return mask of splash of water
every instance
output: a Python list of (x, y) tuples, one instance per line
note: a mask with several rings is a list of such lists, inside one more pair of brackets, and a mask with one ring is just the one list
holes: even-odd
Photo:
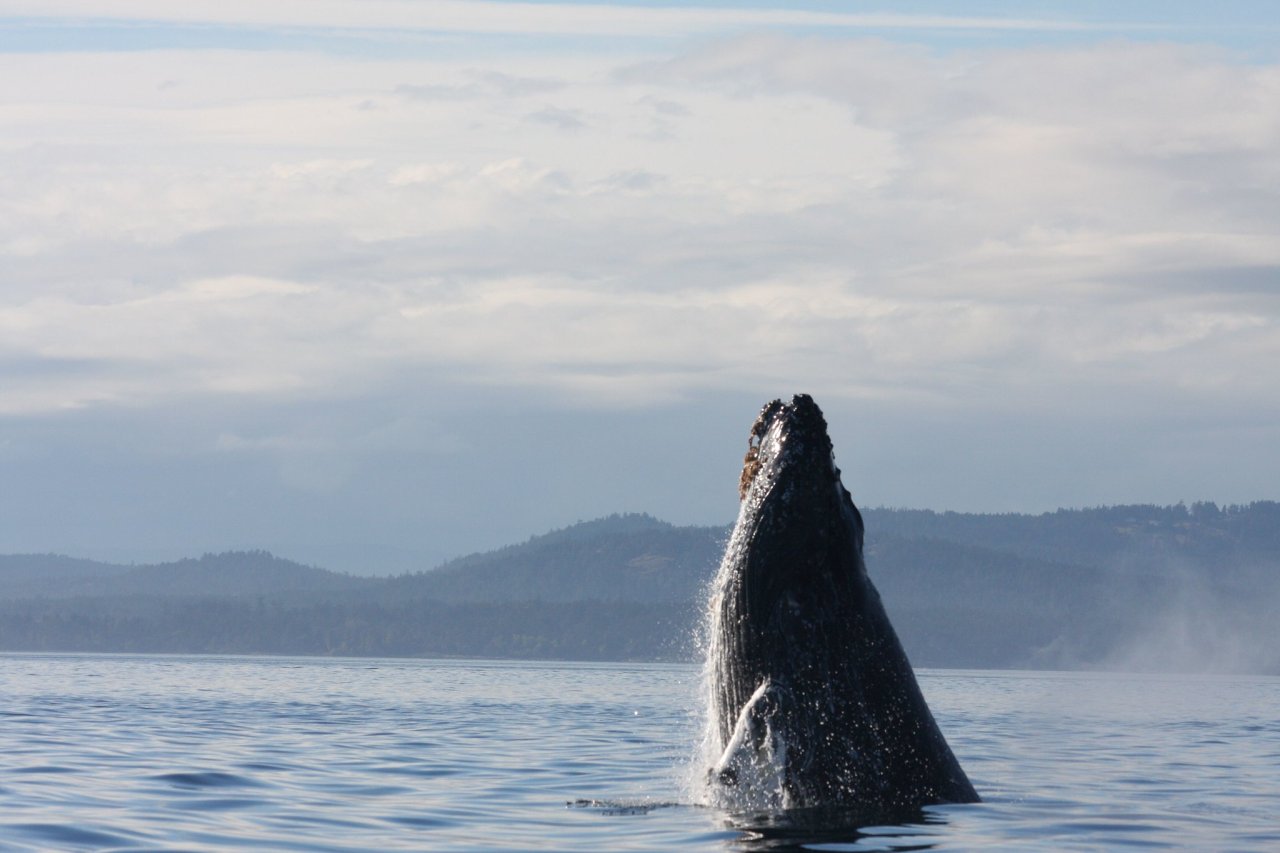
[[(736, 628), (737, 610), (727, 606), (737, 580), (735, 567), (743, 562), (751, 544), (748, 517), (757, 511), (769, 488), (766, 482), (753, 489), (753, 480), (761, 473), (758, 453), (765, 436), (759, 429), (764, 413), (751, 430), (741, 483), (739, 516), (728, 541), (718, 570), (708, 587), (700, 641), (705, 651), (702, 684), (705, 711), (704, 730), (695, 772), (689, 783), (701, 802), (732, 811), (771, 811), (792, 806), (784, 781), (788, 747), (783, 734), (768, 725), (768, 714), (757, 713), (768, 700), (771, 684), (768, 679), (757, 685), (730, 728), (733, 693), (742, 687), (729, 682), (736, 670), (729, 633)], [(719, 780), (733, 780), (731, 785), (719, 784)]]

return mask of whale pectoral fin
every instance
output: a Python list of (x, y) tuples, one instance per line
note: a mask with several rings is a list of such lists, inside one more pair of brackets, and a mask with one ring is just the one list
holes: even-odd
[(710, 778), (724, 787), (737, 790), (734, 800), (762, 804), (777, 804), (782, 796), (786, 759), (786, 745), (777, 726), (777, 709), (781, 692), (766, 679), (756, 690), (740, 712), (731, 736), (721, 756), (709, 773)]

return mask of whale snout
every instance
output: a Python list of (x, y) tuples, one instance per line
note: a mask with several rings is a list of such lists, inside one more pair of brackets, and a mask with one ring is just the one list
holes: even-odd
[(798, 394), (786, 403), (775, 399), (763, 407), (749, 433), (748, 446), (739, 485), (740, 498), (745, 500), (757, 480), (762, 480), (767, 489), (782, 479), (805, 486), (823, 486), (839, 478), (839, 473), (834, 465), (832, 444), (827, 433), (827, 425), (821, 410), (808, 394)]

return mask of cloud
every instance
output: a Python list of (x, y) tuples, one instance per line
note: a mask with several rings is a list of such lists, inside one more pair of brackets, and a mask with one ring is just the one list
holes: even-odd
[[(443, 551), (489, 546), (598, 512), (636, 508), (709, 523), (729, 514), (707, 459), (739, 439), (755, 405), (770, 396), (809, 390), (825, 405), (859, 500), (921, 506), (1022, 509), (1114, 500), (1251, 499), (1272, 489), (1279, 394), (1266, 367), (1280, 359), (1279, 249), (1280, 71), (1198, 48), (1131, 44), (947, 52), (829, 34), (822, 38), (755, 35), (672, 47), (656, 58), (597, 53), (391, 58), (225, 51), (0, 56), (0, 326), (4, 457), (38, 480), (56, 459), (70, 460), (14, 529), (52, 531), (57, 497), (81, 489), (83, 473), (127, 492), (132, 476), (213, 484), (169, 538), (218, 547), (214, 523), (303, 542), (324, 518), (325, 535), (408, 543), (431, 515)], [(497, 488), (522, 508), (494, 527), (488, 502)], [(99, 541), (137, 541), (139, 532), (106, 524)], [(87, 497), (75, 515), (90, 536), (96, 503)], [(618, 461), (617, 446), (657, 447), (657, 453)], [(158, 484), (149, 500), (156, 518), (173, 502)], [(573, 129), (528, 119), (537, 113), (574, 119)]]
[(974, 407), (1024, 399), (1028, 387), (1064, 389), (1059, 406), (1091, 405), (1116, 384), (1135, 383), (1173, 402), (1227, 394), (1240, 406), (1280, 403), (1253, 366), (1280, 356), (1271, 276), (1280, 265), (1276, 231), (1280, 74), (1273, 66), (1237, 65), (1204, 49), (1130, 44), (940, 55), (879, 41), (754, 36), (695, 46), (660, 62), (594, 57), (429, 61), (212, 53), (1, 57), (14, 107), (5, 114), (0, 245), (9, 271), (0, 320), (15, 365), (99, 364), (95, 371), (34, 369), (3, 404), (12, 413), (106, 404), (152, 405), (184, 394), (325, 396), (357, 393), (407, 365), (468, 383), (542, 388), (571, 400), (626, 406), (795, 381), (835, 394)]
[(491, 70), (465, 69), (457, 80), (448, 83), (404, 84), (397, 87), (396, 93), (407, 97), (426, 101), (460, 99), (517, 98), (547, 94), (562, 89), (566, 84), (562, 81), (513, 75)]
[(526, 116), (527, 121), (544, 124), (557, 129), (567, 131), (572, 131), (585, 128), (587, 123), (578, 112), (554, 107), (547, 107)]

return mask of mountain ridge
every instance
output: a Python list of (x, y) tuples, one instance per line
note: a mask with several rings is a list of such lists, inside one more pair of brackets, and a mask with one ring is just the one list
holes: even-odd
[[(592, 659), (689, 657), (708, 588), (729, 531), (728, 526), (678, 526), (646, 514), (628, 513), (593, 519), (427, 569), (386, 578), (354, 577), (290, 561), (262, 551), (228, 552), (158, 564), (125, 566), (46, 555), (0, 555), (0, 650), (223, 651), (320, 654), (558, 656)], [(914, 662), (928, 666), (1029, 667), (1178, 666), (1280, 671), (1280, 654), (1268, 615), (1280, 602), (1280, 504), (1268, 501), (1222, 508), (1211, 504), (1103, 507), (1032, 515), (988, 515), (866, 508), (868, 569)]]

